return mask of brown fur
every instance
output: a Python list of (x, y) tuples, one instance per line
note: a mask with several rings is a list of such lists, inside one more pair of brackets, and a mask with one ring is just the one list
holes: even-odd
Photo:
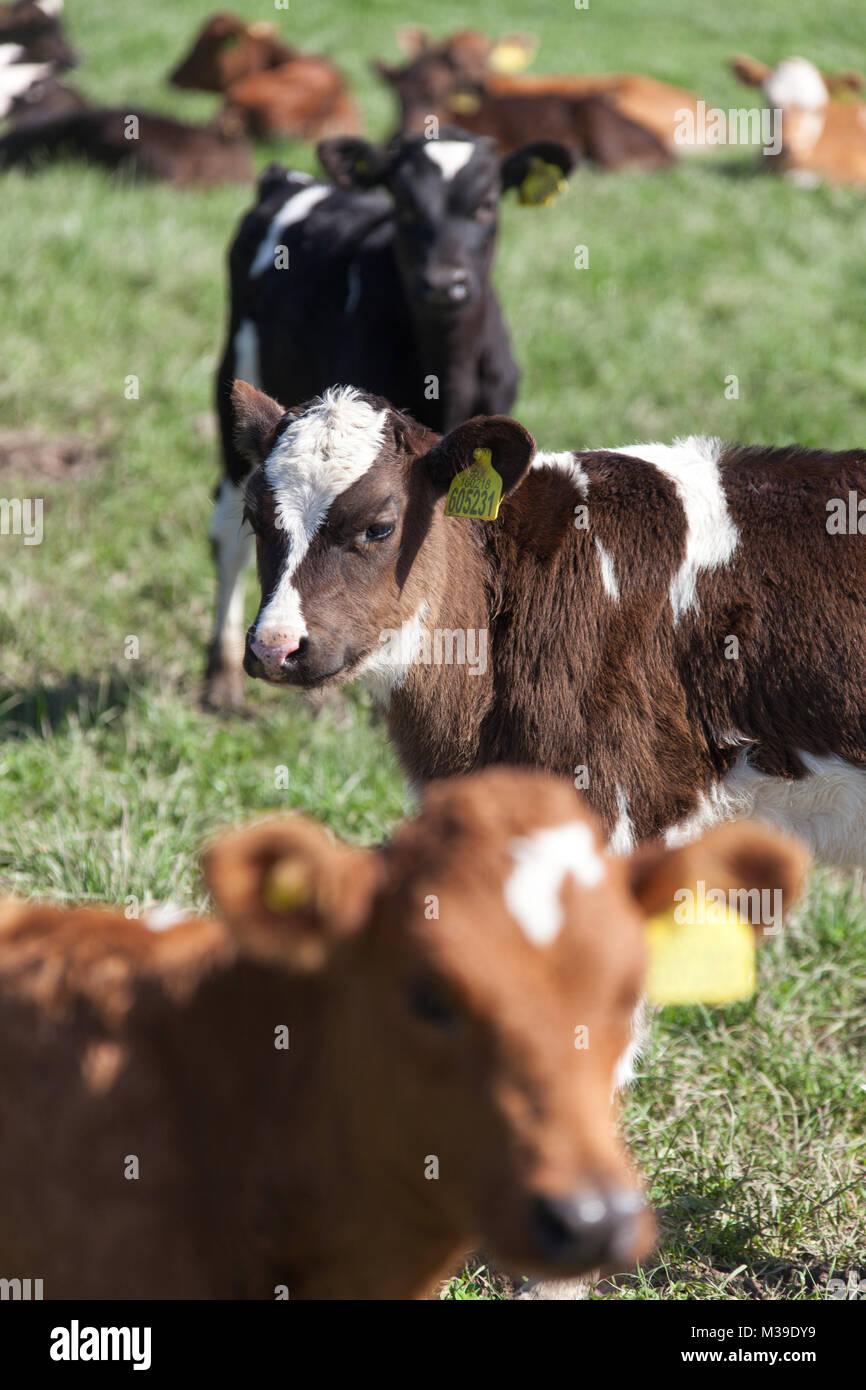
[[(557, 1262), (539, 1244), (534, 1204), (586, 1191), (634, 1194), (637, 1180), (610, 1125), (612, 1071), (626, 1045), (643, 978), (643, 912), (698, 878), (796, 891), (804, 868), (800, 852), (770, 833), (736, 825), (683, 850), (646, 849), (632, 861), (607, 859), (605, 876), (592, 890), (566, 875), (559, 892), (564, 925), (544, 948), (531, 943), (505, 909), (503, 886), (513, 869), (512, 841), (542, 828), (583, 820), (598, 843), (598, 828), (568, 786), (537, 773), (495, 769), (474, 778), (431, 787), (420, 815), (379, 850), (349, 849), (301, 817), (275, 818), (222, 838), (205, 856), (205, 873), (223, 921), (189, 921), (157, 933), (115, 911), (7, 901), (0, 909), (0, 1264), (6, 1276), (39, 1274), (46, 1298), (271, 1298), (282, 1284), (294, 1299), (420, 1297), (478, 1241), (511, 1269), (573, 1275), (599, 1255), (581, 1227), (572, 1253)], [(652, 1242), (652, 1218), (641, 1210), (620, 1231), (634, 1259)], [(274, 1029), (289, 1027), (289, 1050), (274, 1048)], [(576, 1025), (589, 1028), (590, 1047), (575, 1049)], [(439, 1180), (423, 1176), (431, 1153), (439, 1158)], [(131, 1154), (140, 1160), (138, 1179), (123, 1176)]]

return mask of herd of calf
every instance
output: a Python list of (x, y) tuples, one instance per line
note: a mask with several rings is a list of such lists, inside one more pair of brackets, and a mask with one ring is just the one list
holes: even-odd
[[(250, 182), (253, 176), (251, 139), (293, 138), (315, 140), (359, 131), (358, 111), (342, 75), (329, 58), (304, 53), (281, 40), (273, 23), (245, 21), (223, 11), (206, 20), (190, 51), (169, 76), (175, 87), (218, 93), (222, 104), (210, 125), (194, 125), (133, 107), (104, 107), (91, 104), (63, 76), (78, 60), (65, 36), (60, 17), (63, 0), (16, 0), (0, 6), (0, 117), (9, 127), (0, 140), (0, 167), (39, 167), (51, 158), (79, 156), (109, 168), (184, 185), (205, 185), (225, 181)], [(399, 109), (399, 133), (430, 135), (431, 121), (495, 139), (505, 154), (535, 138), (567, 143), (573, 155), (604, 168), (663, 168), (676, 158), (717, 142), (707, 129), (707, 104), (690, 91), (636, 73), (546, 75), (530, 76), (517, 70), (531, 62), (537, 44), (529, 35), (511, 35), (497, 42), (473, 29), (437, 41), (416, 26), (404, 26), (396, 36), (407, 62), (398, 68), (376, 61), (372, 68), (393, 90)], [(760, 89), (782, 121), (781, 139), (766, 164), (801, 178), (866, 185), (866, 104), (859, 97), (863, 79), (852, 71), (824, 74), (803, 58), (786, 59), (773, 68), (743, 56), (731, 64), (740, 80)]]
[[(354, 113), (331, 65), (279, 45), (262, 27), (215, 16), (173, 80), (223, 92), (227, 112), (259, 135), (290, 119), (285, 71), (298, 63), (322, 102), (306, 107), (304, 133), (320, 135), (325, 181), (271, 166), (231, 246), (229, 327), (216, 385), (225, 467), (211, 531), (221, 580), (206, 688), (211, 705), (237, 703), (246, 674), (309, 691), (359, 678), (386, 709), (390, 734), (421, 808), (388, 844), (366, 850), (337, 845), (319, 825), (281, 816), (224, 836), (205, 851), (204, 870), (217, 918), (131, 921), (118, 911), (7, 901), (0, 906), (0, 1053), (15, 1060), (0, 1070), (0, 1190), (16, 1194), (0, 1221), (0, 1269), (39, 1275), (48, 1297), (421, 1297), (475, 1245), (544, 1296), (568, 1296), (576, 1276), (642, 1259), (654, 1242), (653, 1221), (617, 1132), (614, 1108), (637, 1051), (650, 940), (693, 887), (795, 901), (807, 860), (793, 833), (824, 861), (847, 868), (866, 860), (866, 453), (742, 447), (703, 437), (614, 449), (546, 452), (509, 413), (519, 377), (490, 275), (502, 194), (542, 202), (597, 139), (605, 157), (640, 127), (645, 149), (670, 158), (660, 85), (625, 74), (578, 95), (558, 79), (524, 80), (539, 120), (527, 136), (514, 112), (518, 78), (489, 72), (497, 46), (510, 65), (527, 40), (492, 45), (470, 31), (437, 45), (412, 30), (409, 69), (390, 73), (407, 129), (383, 148), (344, 132)], [(25, 13), (60, 41), (54, 10), (24, 1), (0, 11), (0, 26)], [(432, 94), (459, 122), (430, 139), (416, 125)], [(246, 629), (241, 581), (255, 547), (262, 603)], [(582, 102), (583, 138), (561, 123)], [(9, 143), (34, 127), (14, 111)], [(540, 97), (560, 103), (545, 127)]]

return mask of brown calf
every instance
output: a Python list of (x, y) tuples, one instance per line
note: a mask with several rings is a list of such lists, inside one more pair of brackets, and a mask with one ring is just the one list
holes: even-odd
[[(79, 158), (112, 171), (174, 183), (180, 186), (209, 186), (221, 182), (252, 183), (253, 171), (250, 146), (225, 117), (211, 126), (194, 126), (165, 117), (119, 108), (85, 108), (18, 122), (0, 141), (0, 169), (14, 167), (36, 170), (52, 159)], [(133, 139), (126, 133), (132, 129), (138, 131)]]
[(223, 93), (226, 99), (226, 109), (248, 134), (262, 138), (276, 136), (315, 139), (359, 130), (358, 114), (341, 75), (327, 58), (303, 54), (278, 40), (273, 24), (259, 22), (250, 24), (223, 11), (210, 17), (198, 34), (191, 50), (169, 77), (175, 86)]
[(643, 913), (669, 904), (677, 887), (699, 879), (795, 888), (803, 866), (797, 852), (765, 832), (729, 826), (687, 850), (650, 849), (626, 861), (605, 856), (596, 825), (568, 784), (526, 771), (497, 769), (430, 789), (419, 816), (379, 850), (349, 849), (300, 816), (276, 818), (224, 837), (205, 856), (205, 874), (222, 921), (189, 920), (158, 931), (106, 909), (71, 909), (7, 900), (0, 908), (0, 1265), (4, 1277), (39, 1277), (47, 1298), (419, 1297), (478, 1241), (510, 1269), (565, 1276), (607, 1264), (623, 1267), (649, 1250), (654, 1231), (630, 1165), (611, 1128), (610, 1099), (618, 1067), (630, 1049), (632, 1016), (644, 975)]
[(737, 76), (748, 85), (761, 88), (771, 106), (782, 113), (781, 152), (772, 159), (773, 167), (806, 184), (826, 180), (832, 183), (866, 185), (866, 103), (855, 96), (863, 86), (862, 78), (854, 72), (823, 74), (811, 63), (801, 58), (787, 59), (771, 68), (748, 57), (739, 57), (730, 64)]
[[(576, 778), (620, 849), (663, 832), (678, 837), (718, 818), (754, 811), (801, 835), (823, 858), (842, 865), (866, 862), (866, 453), (747, 448), (700, 437), (609, 450), (539, 453), (529, 432), (506, 416), (480, 416), (439, 437), (380, 399), (342, 387), (290, 412), (241, 382), (235, 388), (238, 445), (261, 464), (246, 486), (247, 515), (257, 537), (262, 603), (247, 639), (246, 671), (271, 681), (309, 688), (360, 678), (388, 708), (389, 726), (405, 768), (416, 782), (498, 762), (537, 765)], [(472, 465), (476, 448), (489, 450), (505, 494), (495, 520), (446, 516), (448, 486)]]

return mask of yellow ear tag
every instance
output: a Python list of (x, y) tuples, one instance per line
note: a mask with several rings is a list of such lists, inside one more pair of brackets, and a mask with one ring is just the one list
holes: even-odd
[(698, 922), (681, 924), (675, 920), (674, 911), (651, 918), (646, 928), (649, 959), (647, 994), (652, 1003), (662, 1005), (706, 1004), (723, 1005), (751, 997), (756, 989), (756, 950), (753, 928), (729, 907), (714, 903), (705, 905)]
[(481, 98), (474, 93), (458, 91), (451, 94), (448, 99), (449, 109), (458, 114), (470, 115), (476, 113), (481, 107)]
[(447, 496), (445, 514), (449, 516), (489, 520), (497, 518), (502, 492), (502, 478), (492, 466), (492, 451), (488, 448), (476, 448), (473, 452), (474, 465), (458, 473), (451, 482)]
[(272, 911), (278, 914), (288, 913), (309, 903), (311, 898), (311, 886), (306, 872), (298, 862), (290, 859), (277, 861), (265, 879), (262, 888), (262, 896), (266, 906)]
[(495, 45), (488, 59), (488, 65), (491, 70), (499, 74), (510, 75), (524, 70), (529, 64), (534, 56), (534, 51), (529, 51), (525, 45), (505, 40)]
[(533, 205), (550, 206), (560, 194), (566, 190), (567, 183), (558, 167), (534, 156), (530, 160), (530, 168), (520, 185), (518, 201), (523, 205)]

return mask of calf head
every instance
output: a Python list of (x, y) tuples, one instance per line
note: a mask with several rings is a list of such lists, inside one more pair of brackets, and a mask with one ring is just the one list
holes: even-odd
[(401, 111), (400, 129), (406, 133), (422, 133), (429, 118), (448, 110), (450, 97), (462, 82), (482, 82), (488, 72), (513, 72), (529, 64), (538, 46), (533, 36), (514, 34), (495, 42), (477, 30), (461, 30), (438, 42), (417, 25), (406, 25), (397, 31), (397, 45), (409, 61), (399, 68), (377, 61), (372, 62), (372, 68), (395, 92)]
[(178, 87), (225, 93), (233, 83), (291, 60), (296, 51), (278, 40), (274, 24), (266, 22), (248, 23), (226, 12), (219, 12), (210, 17), (201, 28), (189, 52), (170, 75), (169, 82)]
[(392, 683), (400, 680), (417, 654), (418, 633), (433, 605), (437, 611), (448, 569), (446, 558), (449, 535), (468, 524), (444, 517), (444, 499), (454, 475), (471, 465), (476, 447), (489, 447), (507, 495), (526, 474), (536, 447), (531, 435), (517, 422), (501, 416), (475, 418), (440, 438), (382, 400), (347, 387), (335, 387), (313, 402), (288, 412), (269, 397), (242, 382), (236, 382), (233, 397), (237, 445), (256, 469), (247, 485), (246, 515), (256, 535), (262, 603), (248, 635), (244, 665), (248, 674), (275, 682), (307, 687), (343, 682), (367, 673)]
[(534, 157), (568, 174), (574, 166), (575, 156), (565, 145), (543, 140), (501, 157), (493, 140), (448, 129), (437, 140), (416, 136), (397, 137), (386, 149), (354, 137), (338, 137), (319, 143), (318, 154), (324, 168), (338, 188), (361, 190), (383, 185), (394, 198), (394, 250), (411, 307), (421, 315), (451, 315), (474, 304), (487, 281), (493, 257), (500, 199), (505, 191), (522, 183)]
[(565, 1276), (604, 1266), (621, 1268), (648, 1253), (654, 1227), (615, 1129), (611, 1108), (618, 1064), (631, 1049), (633, 1020), (644, 980), (646, 911), (671, 902), (677, 886), (704, 879), (795, 890), (802, 870), (801, 855), (775, 834), (744, 824), (728, 827), (685, 849), (650, 848), (627, 860), (606, 855), (598, 826), (568, 784), (534, 771), (493, 768), (467, 778), (430, 785), (419, 815), (382, 848), (367, 851), (338, 845), (319, 827), (301, 819), (277, 818), (228, 837), (209, 853), (205, 873), (222, 917), (246, 949), (280, 970), (318, 972), (324, 984), (335, 1090), (357, 1174), (372, 1173), (386, 1183), (394, 1205), (405, 1204), (406, 1227), (442, 1233), (458, 1248), (475, 1240), (510, 1269)]
[(22, 61), (37, 63), (51, 63), (57, 71), (77, 66), (78, 56), (67, 41), (59, 14), (63, 5), (57, 0), (19, 0), (8, 6), (0, 6), (0, 46), (17, 45), (23, 50)]

